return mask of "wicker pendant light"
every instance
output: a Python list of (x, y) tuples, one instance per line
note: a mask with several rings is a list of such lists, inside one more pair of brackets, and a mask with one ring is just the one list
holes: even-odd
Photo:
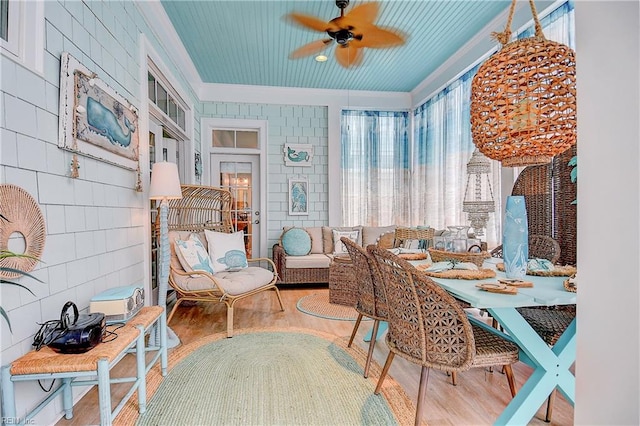
[(573, 50), (567, 46), (544, 38), (533, 0), (529, 1), (535, 24), (535, 36), (510, 42), (511, 26), (516, 0), (513, 0), (505, 31), (492, 34), (502, 44), (502, 48), (481, 65), (472, 82), (471, 93), (471, 126), (474, 145), (489, 158), (501, 161), (503, 166), (510, 167), (550, 163), (552, 157), (564, 151), (576, 143), (576, 101), (575, 60)]
[(489, 213), (495, 212), (495, 203), (490, 180), (491, 168), (490, 160), (485, 156), (476, 148), (467, 164), (467, 181), (463, 203), (463, 212), (468, 213), (468, 218), (476, 236), (483, 236), (489, 217)]

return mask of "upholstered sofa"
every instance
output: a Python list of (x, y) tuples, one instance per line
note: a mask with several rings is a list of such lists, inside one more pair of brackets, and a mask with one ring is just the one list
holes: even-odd
[[(343, 227), (327, 227), (329, 226), (299, 228), (285, 227), (278, 243), (273, 246), (272, 258), (279, 275), (278, 284), (304, 284), (329, 283), (330, 267), (335, 256), (348, 257), (345, 247), (339, 240), (340, 236), (355, 235), (353, 231), (357, 233), (355, 241), (363, 247), (372, 244), (376, 244), (381, 238), (389, 240), (392, 247), (396, 225), (376, 227), (365, 226)], [(307, 240), (301, 230), (305, 231), (310, 240), (310, 245), (306, 242), (299, 244), (300, 240)], [(294, 238), (288, 238), (291, 234), (296, 234)], [(296, 231), (289, 232), (292, 228)], [(339, 244), (336, 248), (336, 240)]]

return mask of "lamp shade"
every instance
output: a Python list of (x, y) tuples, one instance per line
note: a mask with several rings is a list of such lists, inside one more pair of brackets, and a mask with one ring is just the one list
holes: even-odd
[(182, 195), (177, 164), (164, 161), (162, 162), (154, 163), (152, 168), (150, 189), (149, 194), (149, 199), (178, 199), (182, 198)]

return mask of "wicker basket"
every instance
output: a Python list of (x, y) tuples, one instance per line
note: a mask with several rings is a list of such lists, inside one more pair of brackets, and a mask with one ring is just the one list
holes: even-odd
[(512, 21), (516, 0), (513, 0), (505, 30), (501, 33), (493, 33), (494, 37), (502, 44), (502, 48), (481, 65), (473, 79), (471, 91), (471, 125), (473, 142), (483, 154), (490, 158), (502, 161), (503, 166), (510, 167), (549, 163), (553, 156), (566, 150), (576, 143), (576, 73), (574, 52), (570, 47), (544, 38), (533, 0), (529, 1), (535, 24), (535, 36), (510, 42)]
[(469, 262), (473, 263), (479, 267), (482, 267), (484, 260), (491, 257), (489, 252), (485, 251), (478, 253), (462, 252), (462, 253), (439, 250), (432, 248), (428, 249), (430, 255), (433, 262), (447, 261), (462, 262)]

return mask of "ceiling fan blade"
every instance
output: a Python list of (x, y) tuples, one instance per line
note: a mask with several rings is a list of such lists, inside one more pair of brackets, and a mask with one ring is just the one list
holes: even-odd
[(361, 27), (357, 29), (361, 32), (361, 38), (358, 36), (358, 47), (379, 48), (386, 48), (401, 45), (405, 43), (405, 37), (398, 31), (389, 29), (385, 29), (372, 25), (371, 26)]
[(373, 24), (378, 14), (379, 8), (379, 4), (374, 2), (366, 3), (353, 7), (349, 12), (345, 14), (342, 20), (342, 24), (346, 25), (350, 25), (354, 27), (358, 27), (358, 23), (360, 25)]
[(362, 63), (364, 55), (363, 56), (363, 51), (351, 43), (344, 45), (338, 45), (335, 52), (338, 63), (342, 66), (346, 68), (354, 67), (358, 66)]
[(297, 59), (303, 57), (309, 56), (320, 52), (326, 48), (333, 40), (329, 38), (329, 39), (316, 40), (301, 47), (290, 53), (289, 59)]
[(324, 32), (331, 26), (326, 22), (312, 16), (296, 13), (295, 12), (287, 15), (286, 14), (286, 18), (300, 25), (305, 27), (317, 31)]

